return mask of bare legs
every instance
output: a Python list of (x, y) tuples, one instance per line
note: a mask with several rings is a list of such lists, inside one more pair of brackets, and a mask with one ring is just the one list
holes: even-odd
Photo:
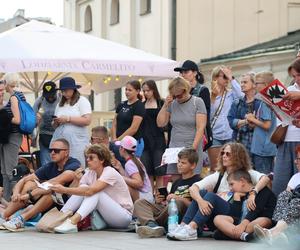
[(208, 149), (208, 153), (210, 164), (210, 172), (212, 173), (216, 171), (217, 166), (217, 162), (218, 156), (221, 150), (221, 147), (212, 147)]

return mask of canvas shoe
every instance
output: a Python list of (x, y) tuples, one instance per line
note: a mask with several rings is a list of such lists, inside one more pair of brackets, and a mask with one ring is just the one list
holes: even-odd
[(148, 225), (143, 226), (139, 226), (136, 231), (138, 235), (142, 238), (153, 238), (160, 237), (164, 235), (165, 231), (164, 227), (158, 225), (157, 223), (151, 221), (146, 224)]
[(54, 228), (54, 231), (58, 233), (64, 233), (62, 234), (73, 233), (77, 233), (78, 231), (77, 225), (72, 224), (71, 220), (68, 217), (68, 219), (64, 221), (61, 225)]
[(8, 230), (12, 232), (24, 231), (25, 228), (24, 223), (25, 223), (23, 218), (21, 217), (23, 216), (19, 216), (15, 217), (11, 219), (10, 220), (3, 223), (3, 227), (4, 227)]
[(190, 225), (186, 225), (182, 227), (180, 227), (182, 228), (174, 233), (174, 238), (177, 240), (185, 241), (192, 240), (196, 240), (198, 237), (197, 233), (197, 229), (194, 229), (189, 226)]
[(279, 234), (275, 236), (272, 235), (271, 230), (263, 228), (262, 227), (258, 225), (254, 225), (254, 232), (257, 237), (261, 240), (269, 244), (269, 245), (273, 245), (276, 241), (276, 243), (287, 244), (289, 243), (288, 237), (282, 232)]

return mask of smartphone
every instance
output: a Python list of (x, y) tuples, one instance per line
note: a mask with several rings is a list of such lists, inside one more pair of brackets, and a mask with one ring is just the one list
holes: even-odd
[(81, 174), (82, 172), (83, 176), (85, 174), (85, 170), (82, 170)]
[(168, 192), (166, 187), (160, 187), (162, 188), (158, 188), (158, 190), (160, 194), (161, 195), (162, 195), (166, 197), (168, 196)]
[(53, 115), (52, 116), (53, 119), (57, 118), (57, 116)]

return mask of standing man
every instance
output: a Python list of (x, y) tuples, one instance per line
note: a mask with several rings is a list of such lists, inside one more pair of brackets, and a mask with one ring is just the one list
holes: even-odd
[(44, 82), (42, 96), (37, 99), (34, 104), (33, 108), (37, 115), (37, 119), (39, 128), (39, 143), (40, 153), (41, 167), (51, 161), (50, 156), (49, 145), (52, 138), (53, 132), (54, 134), (54, 129), (51, 123), (52, 122), (55, 109), (60, 99), (57, 93), (56, 84), (50, 81), (45, 83)]

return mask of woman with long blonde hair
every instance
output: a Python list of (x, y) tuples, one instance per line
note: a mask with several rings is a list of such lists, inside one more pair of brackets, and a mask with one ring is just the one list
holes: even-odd
[[(227, 116), (232, 103), (234, 99), (239, 98), (243, 96), (240, 85), (235, 79), (232, 74), (231, 69), (223, 65), (219, 65), (212, 70), (211, 95), (211, 110), (210, 117), (213, 140), (212, 146), (209, 148), (208, 152), (210, 163), (211, 172), (215, 171), (217, 163), (216, 160), (219, 153), (220, 153), (221, 147), (232, 139), (232, 131), (227, 120)], [(228, 87), (229, 83), (231, 83), (231, 89)]]

